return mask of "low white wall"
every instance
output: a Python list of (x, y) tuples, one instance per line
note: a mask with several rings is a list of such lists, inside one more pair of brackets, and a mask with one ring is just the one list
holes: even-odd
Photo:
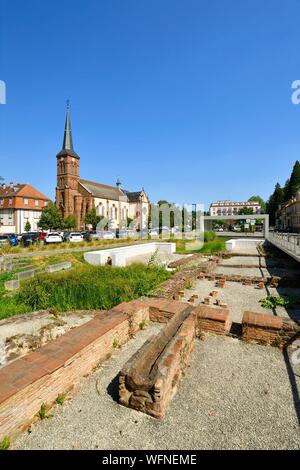
[(112, 265), (121, 267), (126, 265), (127, 259), (140, 255), (145, 255), (155, 253), (156, 250), (161, 253), (165, 253), (170, 254), (176, 252), (176, 244), (168, 242), (155, 242), (151, 243), (148, 243), (136, 245), (131, 245), (123, 247), (108, 249), (90, 252), (86, 252), (84, 255), (85, 260), (92, 265), (96, 265), (101, 266), (106, 265), (109, 257), (112, 259)]
[(229, 251), (239, 250), (241, 249), (252, 248), (256, 246), (263, 241), (260, 239), (232, 239), (227, 241), (226, 240), (225, 246), (226, 244), (226, 249)]

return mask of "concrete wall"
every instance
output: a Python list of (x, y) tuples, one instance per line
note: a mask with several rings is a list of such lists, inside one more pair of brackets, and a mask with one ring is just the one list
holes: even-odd
[(84, 257), (87, 262), (93, 265), (103, 266), (107, 264), (109, 258), (111, 258), (113, 266), (118, 266), (122, 267), (126, 266), (128, 259), (135, 256), (151, 254), (156, 251), (170, 254), (176, 252), (176, 244), (167, 242), (151, 242), (153, 243), (148, 243), (136, 245), (96, 251), (84, 253)]

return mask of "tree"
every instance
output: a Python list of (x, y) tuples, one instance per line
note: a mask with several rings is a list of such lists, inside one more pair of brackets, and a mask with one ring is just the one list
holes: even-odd
[(297, 160), (294, 165), (289, 181), (287, 188), (286, 200), (287, 200), (294, 196), (296, 193), (300, 188), (300, 162)]
[(61, 214), (59, 210), (56, 205), (52, 202), (50, 201), (47, 206), (45, 206), (42, 210), (42, 214), (39, 222), (39, 226), (45, 229), (55, 230), (60, 228), (63, 226), (63, 222)]
[(253, 209), (251, 208), (249, 208), (245, 206), (246, 207), (241, 208), (239, 211), (239, 215), (249, 215), (253, 214)]
[(99, 215), (97, 215), (96, 210), (94, 207), (90, 212), (86, 214), (84, 222), (87, 224), (92, 225), (93, 229), (95, 230), (98, 224), (104, 217)]
[(64, 219), (63, 224), (64, 228), (67, 229), (75, 229), (75, 228), (77, 225), (77, 221), (75, 216), (71, 214)]
[(276, 212), (278, 209), (279, 205), (283, 203), (285, 200), (285, 193), (284, 188), (281, 187), (279, 183), (276, 183), (274, 191), (267, 202), (266, 207), (266, 213), (269, 214), (269, 220), (271, 225), (275, 225), (275, 216)]
[(126, 220), (127, 226), (128, 228), (133, 221), (133, 219), (129, 217), (127, 217), (127, 222)]
[(283, 202), (288, 201), (289, 197), (289, 187), (290, 179), (287, 179), (283, 188)]
[(24, 228), (25, 228), (25, 231), (28, 232), (31, 230), (31, 225), (29, 221), (27, 219), (27, 221)]
[(265, 213), (266, 208), (266, 204), (264, 200), (259, 196), (258, 195), (256, 196), (251, 196), (248, 200), (248, 202), (258, 202), (261, 207), (261, 213)]

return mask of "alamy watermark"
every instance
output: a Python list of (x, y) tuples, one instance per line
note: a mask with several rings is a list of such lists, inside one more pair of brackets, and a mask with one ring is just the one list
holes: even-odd
[[(97, 232), (101, 233), (106, 231), (115, 232), (116, 237), (148, 239), (159, 239), (166, 240), (177, 239), (182, 239), (186, 240), (185, 248), (192, 251), (201, 249), (204, 241), (204, 205), (199, 203), (189, 204), (171, 204), (167, 203), (157, 204), (153, 203), (149, 206), (144, 205), (136, 212), (136, 216), (128, 222), (128, 214), (123, 210), (122, 203), (126, 202), (121, 195), (119, 202), (119, 214), (125, 214), (118, 221), (116, 217), (103, 217), (97, 225)], [(101, 215), (101, 210), (98, 214)]]
[(6, 83), (2, 80), (0, 80), (0, 104), (6, 104)]

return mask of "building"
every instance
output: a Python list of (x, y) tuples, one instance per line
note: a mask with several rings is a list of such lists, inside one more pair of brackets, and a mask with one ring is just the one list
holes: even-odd
[(226, 201), (219, 201), (215, 202), (210, 205), (210, 216), (225, 216), (238, 215), (241, 209), (245, 207), (253, 210), (253, 214), (261, 214), (261, 206), (258, 201), (236, 202), (230, 201), (224, 200)]
[(83, 179), (80, 178), (80, 158), (74, 149), (73, 144), (69, 109), (67, 111), (64, 134), (63, 145), (61, 150), (57, 155), (57, 173), (56, 204), (64, 218), (70, 215), (75, 215), (78, 229), (84, 228), (86, 215), (95, 207), (97, 214), (103, 216), (109, 220), (109, 226), (112, 228), (119, 228), (126, 227), (128, 218), (136, 220), (136, 228), (140, 229), (147, 226), (149, 211), (149, 199), (143, 189), (133, 192), (128, 191), (121, 188), (121, 183), (118, 179), (115, 186), (111, 186), (104, 184)]
[(282, 230), (300, 233), (300, 191), (298, 191), (295, 196), (288, 201), (283, 204), (279, 205), (278, 209), (276, 213), (276, 228)]
[(42, 209), (48, 204), (49, 198), (37, 190), (29, 184), (15, 184), (12, 182), (8, 185), (4, 182), (0, 187), (0, 233), (20, 233), (24, 232), (26, 223), (29, 222), (32, 231), (36, 231), (38, 228), (38, 223), (41, 216)]

